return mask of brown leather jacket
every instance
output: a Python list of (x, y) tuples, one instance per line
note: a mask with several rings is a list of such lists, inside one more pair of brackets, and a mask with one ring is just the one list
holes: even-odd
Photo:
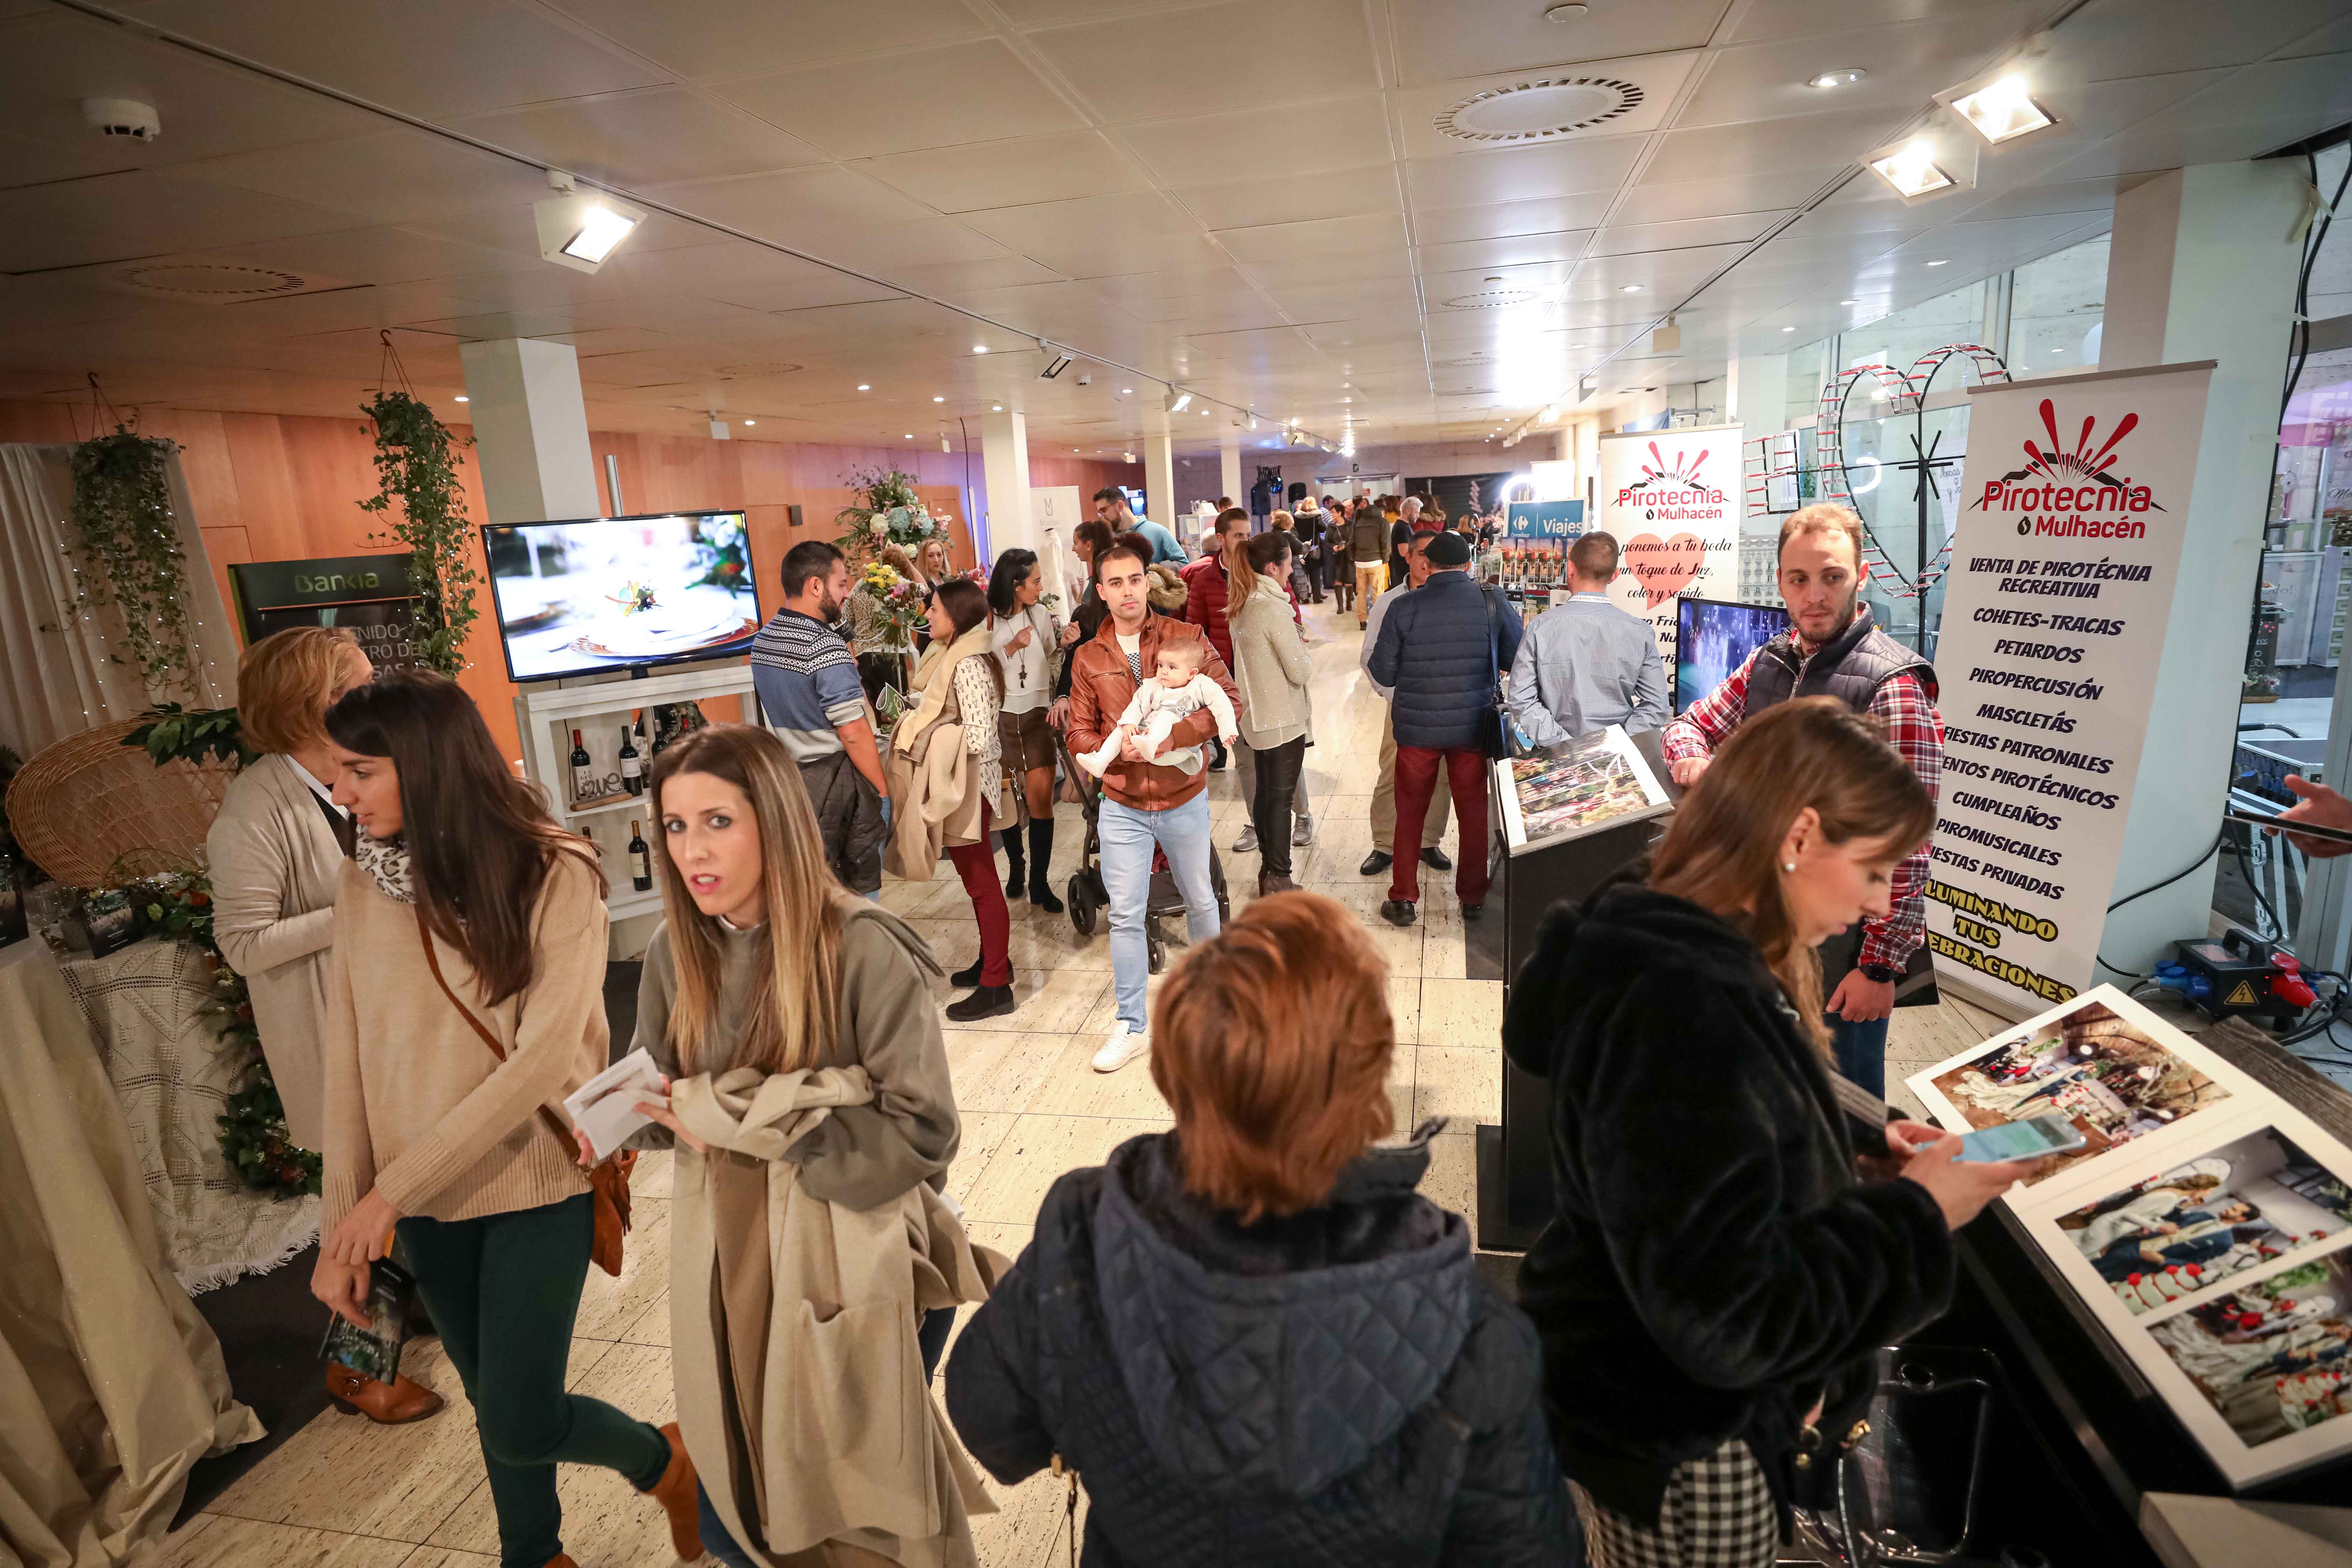
[[(1070, 663), (1070, 713), (1065, 738), (1073, 755), (1097, 751), (1134, 697), (1138, 684), (1117, 641), (1117, 624), (1106, 614), (1097, 634), (1075, 648)], [(1205, 787), (1205, 772), (1189, 774), (1175, 766), (1124, 761), (1113, 763), (1103, 778), (1108, 796), (1134, 810), (1163, 810), (1186, 804)], [(1196, 642), (1204, 646), (1203, 671), (1223, 687), (1238, 714), (1243, 701), (1225, 665), (1199, 626), (1155, 615), (1146, 615), (1140, 636), (1139, 658), (1146, 672), (1152, 670), (1159, 648), (1169, 642)], [(1180, 721), (1171, 731), (1168, 746), (1205, 745), (1215, 735), (1215, 717), (1205, 709)]]

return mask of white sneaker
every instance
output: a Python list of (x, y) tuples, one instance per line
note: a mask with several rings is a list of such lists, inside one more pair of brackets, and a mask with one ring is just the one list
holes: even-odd
[(1310, 815), (1302, 813), (1296, 816), (1292, 839), (1294, 847), (1308, 847), (1314, 843), (1314, 830), (1313, 820)]
[(1258, 848), (1258, 837), (1254, 825), (1245, 828), (1232, 847), (1234, 853), (1251, 853)]
[(1093, 1069), (1100, 1073), (1115, 1072), (1150, 1051), (1149, 1031), (1130, 1031), (1124, 1019), (1115, 1023), (1104, 1044), (1092, 1058)]

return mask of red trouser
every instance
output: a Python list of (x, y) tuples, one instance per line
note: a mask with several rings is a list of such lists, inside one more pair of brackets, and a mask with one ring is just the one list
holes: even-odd
[(1477, 747), (1426, 748), (1398, 744), (1395, 767), (1396, 847), (1390, 898), (1396, 900), (1417, 901), (1419, 858), (1410, 848), (1422, 843), (1424, 819), (1435, 787), (1440, 762), (1444, 762), (1457, 825), (1456, 889), (1464, 905), (1483, 904), (1488, 890), (1486, 761)]
[(981, 941), (982, 972), (979, 984), (983, 987), (1010, 986), (1013, 976), (1009, 959), (1009, 911), (1003, 890), (997, 877), (991, 830), (992, 813), (983, 803), (980, 840), (973, 844), (947, 846), (947, 854), (957, 869), (973, 906)]

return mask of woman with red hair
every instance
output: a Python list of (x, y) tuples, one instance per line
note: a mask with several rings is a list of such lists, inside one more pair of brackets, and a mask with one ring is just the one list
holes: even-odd
[(1417, 1194), (1436, 1122), (1401, 1146), (1374, 1147), (1393, 1127), (1386, 1080), (1395, 1041), (1382, 963), (1359, 920), (1333, 900), (1295, 890), (1258, 899), (1170, 974), (1151, 1017), (1152, 1078), (1175, 1113), (1175, 1131), (1129, 1140), (1102, 1166), (1066, 1173), (1046, 1195), (1031, 1245), (968, 1323), (947, 1366), (947, 1407), (970, 1453), (1008, 1487), (1058, 1459), (1081, 1476), (1091, 1498), (1083, 1553), (1089, 1563), (1244, 1568), (1315, 1560), (1374, 1564), (1551, 1565), (1575, 1562), (1573, 1518), (1543, 1424), (1538, 1346), (1527, 1320), (1473, 1272), (1467, 1223)]

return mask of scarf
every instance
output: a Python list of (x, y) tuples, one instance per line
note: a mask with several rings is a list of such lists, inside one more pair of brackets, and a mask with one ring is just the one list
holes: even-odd
[(411, 858), (401, 837), (379, 840), (362, 831), (356, 835), (354, 860), (385, 896), (404, 905), (415, 902)]
[(990, 630), (984, 619), (944, 647), (936, 640), (923, 656), (916, 669), (913, 684), (919, 689), (918, 700), (895, 727), (893, 743), (895, 749), (913, 756), (919, 739), (942, 715), (953, 686), (953, 671), (965, 657), (992, 655)]

